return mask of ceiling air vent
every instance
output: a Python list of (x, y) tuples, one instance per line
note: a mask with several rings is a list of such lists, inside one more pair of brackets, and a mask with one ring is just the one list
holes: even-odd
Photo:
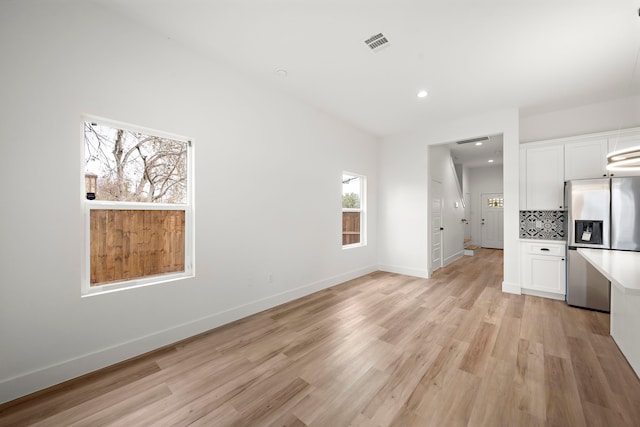
[(485, 141), (489, 140), (489, 137), (478, 137), (480, 138), (476, 138), (465, 140), (455, 142), (458, 144), (465, 144), (477, 142)]
[(365, 44), (373, 51), (378, 51), (385, 47), (389, 46), (389, 40), (381, 33), (379, 33), (365, 40)]

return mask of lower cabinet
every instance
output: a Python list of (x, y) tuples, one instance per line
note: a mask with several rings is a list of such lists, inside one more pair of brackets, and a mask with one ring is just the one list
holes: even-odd
[(638, 340), (638, 331), (640, 328), (640, 295), (632, 295), (624, 293), (620, 288), (612, 283), (611, 290), (610, 334), (638, 376), (640, 376), (640, 340)]
[(522, 274), (521, 281), (522, 293), (562, 300), (565, 300), (566, 288), (566, 247), (565, 243), (542, 241), (521, 241), (521, 260)]

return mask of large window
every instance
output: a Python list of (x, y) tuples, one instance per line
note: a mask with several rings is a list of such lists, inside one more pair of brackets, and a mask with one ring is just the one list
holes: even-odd
[(191, 168), (191, 141), (185, 138), (107, 121), (90, 119), (84, 122), (84, 191), (86, 244), (82, 291), (87, 294), (160, 282), (189, 276), (193, 273), (192, 257)]
[(366, 178), (365, 176), (344, 172), (342, 178), (342, 243), (343, 247), (352, 247), (366, 244), (365, 226)]

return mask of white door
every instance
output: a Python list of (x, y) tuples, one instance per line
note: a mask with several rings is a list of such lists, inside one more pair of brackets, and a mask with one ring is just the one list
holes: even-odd
[(430, 210), (431, 216), (431, 270), (432, 272), (441, 267), (443, 262), (442, 255), (443, 251), (442, 238), (443, 231), (442, 224), (442, 183), (434, 180), (432, 180), (431, 191), (431, 206)]
[(464, 210), (465, 211), (464, 215), (464, 235), (465, 243), (471, 240), (471, 222), (470, 224), (471, 218), (471, 193), (465, 193), (465, 197), (464, 199), (465, 203)]
[(481, 198), (481, 210), (482, 214), (481, 221), (481, 237), (482, 239), (481, 246), (487, 248), (503, 249), (504, 246), (503, 231), (504, 216), (503, 201), (504, 203), (503, 194), (499, 193), (482, 193)]

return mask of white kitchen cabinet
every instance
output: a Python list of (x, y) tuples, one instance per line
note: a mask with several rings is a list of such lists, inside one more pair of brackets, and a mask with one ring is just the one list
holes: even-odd
[(564, 144), (564, 180), (599, 178), (608, 176), (608, 172), (606, 169), (606, 158), (608, 151), (608, 141), (606, 137), (599, 139), (589, 140), (583, 141), (571, 142)]
[(532, 210), (554, 210), (563, 209), (564, 205), (564, 150), (562, 145), (549, 145), (526, 147), (526, 144), (522, 149), (523, 158), (521, 163), (524, 168), (524, 173), (520, 176), (524, 177), (524, 197), (521, 201), (521, 209)]
[(640, 171), (607, 171), (606, 166), (606, 157), (609, 152), (633, 147), (640, 146), (640, 128), (631, 128), (543, 141), (521, 144), (520, 149), (520, 210), (555, 210), (564, 209), (564, 181), (574, 179), (588, 179), (601, 178), (605, 176), (640, 176)]
[[(628, 134), (622, 135), (617, 135), (611, 136), (608, 140), (608, 152), (612, 152), (634, 147), (640, 146), (640, 131), (635, 133)], [(609, 171), (610, 176), (640, 176), (640, 171)]]
[(561, 300), (565, 300), (566, 288), (566, 246), (564, 242), (537, 241), (521, 241), (521, 262), (522, 270), (521, 285), (523, 293)]

